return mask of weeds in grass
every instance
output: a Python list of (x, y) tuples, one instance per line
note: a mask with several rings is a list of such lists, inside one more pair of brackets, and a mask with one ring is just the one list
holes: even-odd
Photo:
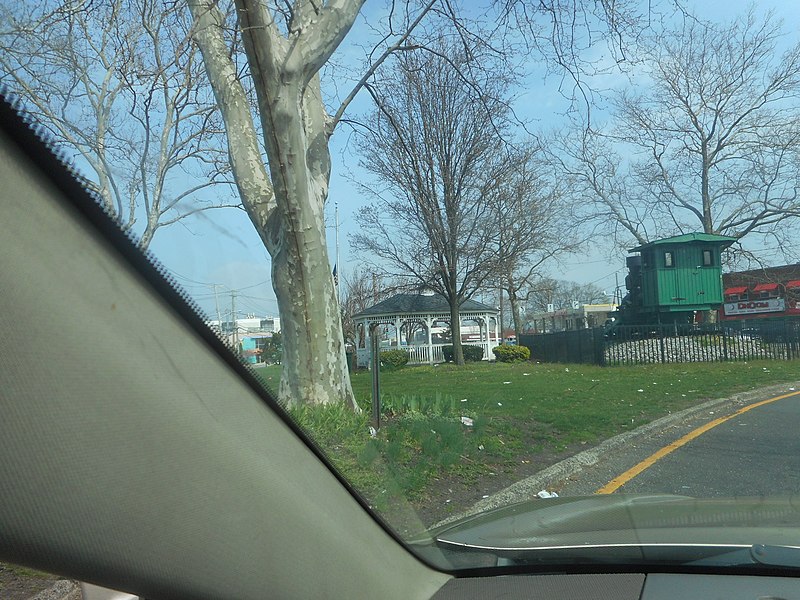
[(382, 412), (390, 416), (412, 413), (440, 416), (456, 416), (460, 408), (460, 403), (452, 396), (437, 391), (431, 396), (412, 394), (382, 394), (381, 399)]
[[(290, 413), (326, 453), (335, 467), (380, 511), (396, 510), (398, 495), (423, 504), (439, 480), (456, 474), (464, 482), (477, 481), (492, 471), (513, 471), (522, 462), (541, 452), (559, 452), (574, 444), (591, 444), (707, 399), (783, 381), (794, 381), (800, 374), (797, 362), (783, 361), (665, 365), (605, 368), (582, 365), (482, 364), (411, 367), (382, 375), (383, 425), (374, 438), (370, 434), (369, 374), (353, 374), (352, 382), (363, 411), (357, 415), (343, 405), (293, 408)], [(462, 423), (461, 416), (470, 417), (471, 427)]]

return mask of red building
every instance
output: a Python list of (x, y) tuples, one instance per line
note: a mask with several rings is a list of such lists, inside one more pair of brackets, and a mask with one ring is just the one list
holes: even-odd
[(796, 264), (723, 274), (724, 302), (719, 316), (723, 320), (765, 319), (791, 316), (800, 316), (800, 264)]

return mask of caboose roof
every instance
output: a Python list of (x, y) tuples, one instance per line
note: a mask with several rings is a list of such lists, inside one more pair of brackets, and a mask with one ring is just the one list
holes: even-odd
[(713, 234), (695, 232), (686, 234), (664, 238), (647, 243), (631, 249), (628, 252), (640, 252), (655, 246), (669, 244), (680, 244), (690, 242), (702, 242), (719, 244), (721, 248), (725, 248), (734, 243), (738, 239), (733, 237)]

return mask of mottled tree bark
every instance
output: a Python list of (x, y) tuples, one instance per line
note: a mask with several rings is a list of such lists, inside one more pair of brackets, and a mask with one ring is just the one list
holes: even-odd
[(246, 96), (223, 36), (223, 17), (215, 3), (208, 0), (189, 0), (189, 5), (196, 22), (195, 38), (200, 46), (214, 92), (225, 121), (232, 167), (242, 201), (272, 259), (272, 275), (283, 331), (283, 369), (278, 397), (287, 404), (325, 404), (345, 402), (357, 410), (348, 375), (340, 317), (325, 239), (324, 206), (327, 197), (330, 168), (328, 140), (330, 134), (319, 87), (318, 71), (348, 31), (363, 2), (333, 2), (321, 10), (307, 2), (298, 2), (287, 36), (281, 33), (268, 9), (257, 1), (241, 0), (236, 2), (242, 39), (256, 90), (269, 171), (265, 167)]

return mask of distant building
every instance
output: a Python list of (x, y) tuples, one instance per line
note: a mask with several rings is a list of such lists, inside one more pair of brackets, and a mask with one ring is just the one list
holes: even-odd
[(617, 308), (616, 304), (577, 304), (572, 307), (534, 314), (529, 322), (527, 333), (547, 333), (601, 327), (609, 317)]
[(281, 330), (280, 317), (266, 316), (262, 317), (250, 314), (244, 317), (236, 319), (235, 324), (229, 320), (220, 321), (216, 320), (207, 321), (208, 326), (220, 332), (232, 347), (237, 347), (246, 361), (252, 364), (258, 364), (264, 361), (264, 351), (270, 338)]
[[(236, 332), (240, 334), (247, 333), (279, 333), (281, 330), (280, 318), (271, 316), (260, 317), (252, 314), (241, 318), (236, 318), (235, 325)], [(217, 321), (219, 320), (211, 320), (206, 323), (211, 327), (218, 330), (224, 334), (232, 334), (234, 331), (234, 324), (229, 320)]]
[[(251, 364), (257, 364), (264, 363), (267, 346), (274, 333), (246, 333), (240, 335), (238, 340), (241, 354), (245, 361)], [(230, 340), (232, 344), (235, 340)]]
[(720, 315), (720, 319), (738, 321), (787, 317), (800, 318), (800, 264), (794, 264), (723, 274), (724, 301)]

